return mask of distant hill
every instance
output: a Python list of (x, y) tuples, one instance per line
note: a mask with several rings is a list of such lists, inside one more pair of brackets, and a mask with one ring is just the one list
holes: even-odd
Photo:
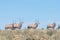
[(60, 40), (60, 30), (52, 30), (42, 29), (44, 30), (38, 29), (25, 29), (23, 30), (0, 30), (0, 40)]

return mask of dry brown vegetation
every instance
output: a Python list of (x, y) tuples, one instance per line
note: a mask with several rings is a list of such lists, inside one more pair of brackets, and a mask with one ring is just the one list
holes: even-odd
[(38, 29), (25, 29), (23, 30), (0, 30), (0, 40), (60, 40), (60, 30), (52, 30), (42, 29), (44, 30)]

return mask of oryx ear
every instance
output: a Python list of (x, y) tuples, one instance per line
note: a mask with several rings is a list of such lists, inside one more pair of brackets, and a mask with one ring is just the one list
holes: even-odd
[(35, 20), (36, 23), (40, 24), (39, 20)]
[(53, 22), (54, 25), (56, 25), (56, 22)]

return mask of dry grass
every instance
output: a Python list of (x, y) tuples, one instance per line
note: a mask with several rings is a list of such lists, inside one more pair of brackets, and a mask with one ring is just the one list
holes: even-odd
[(52, 30), (54, 31), (50, 30), (48, 30), (44, 29), (46, 30), (34, 29), (27, 29), (23, 30), (0, 30), (0, 40), (60, 40), (60, 30)]

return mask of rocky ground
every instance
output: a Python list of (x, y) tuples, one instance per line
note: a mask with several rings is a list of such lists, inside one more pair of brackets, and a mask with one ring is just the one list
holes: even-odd
[(23, 30), (0, 30), (0, 40), (60, 40), (60, 30), (52, 30), (42, 29), (44, 30), (38, 29), (25, 29)]

